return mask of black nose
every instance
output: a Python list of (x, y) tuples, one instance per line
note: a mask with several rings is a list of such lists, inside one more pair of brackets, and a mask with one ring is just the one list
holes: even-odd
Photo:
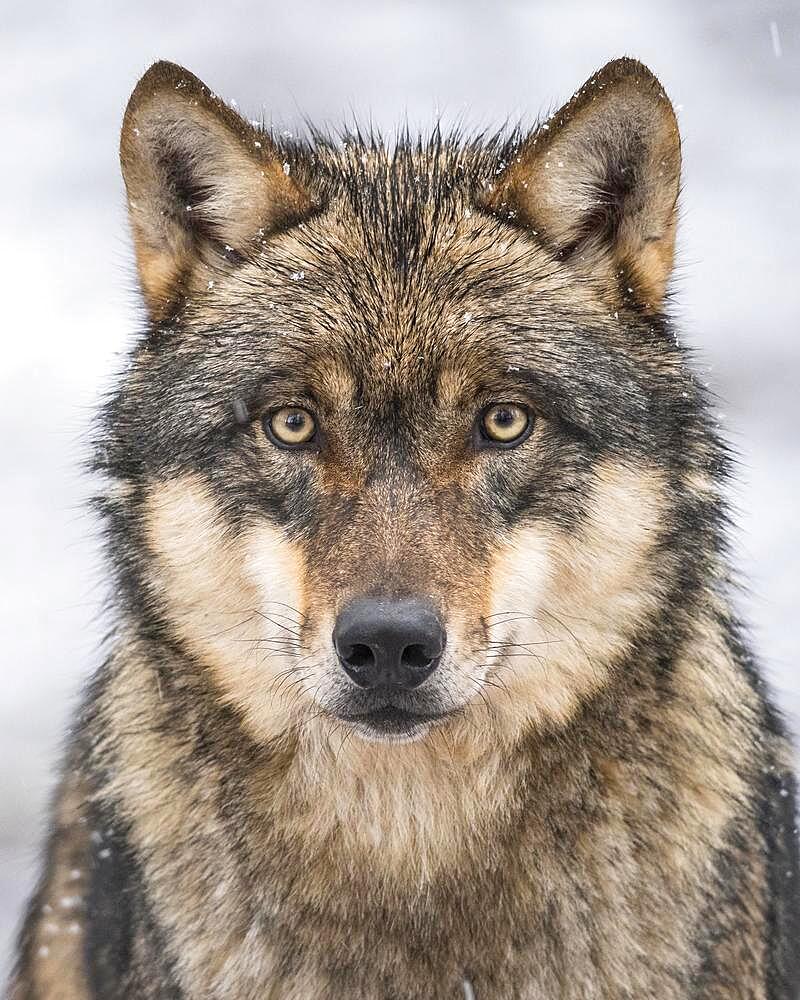
[(412, 689), (420, 685), (436, 668), (445, 646), (445, 632), (437, 615), (429, 605), (417, 599), (396, 600), (376, 598), (361, 598), (347, 605), (338, 615), (333, 634), (333, 642), (343, 669), (354, 682), (364, 688), (389, 687)]

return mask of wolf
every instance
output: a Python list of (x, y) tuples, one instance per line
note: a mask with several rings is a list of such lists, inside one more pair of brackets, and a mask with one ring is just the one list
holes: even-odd
[(717, 434), (709, 397), (668, 317), (682, 154), (676, 116), (659, 82), (643, 64), (625, 57), (607, 64), (546, 122), (493, 135), (321, 134), (293, 140), (244, 119), (183, 67), (159, 61), (137, 83), (123, 120), (120, 156), (146, 319), (126, 370), (99, 417), (94, 465), (105, 483), (99, 499), (114, 587), (115, 624), (105, 664), (89, 684), (70, 734), (40, 882), (24, 919), (10, 995), (16, 1000), (252, 1000), (554, 1000), (791, 1000), (800, 991), (798, 861), (791, 745), (735, 613), (725, 496), (732, 459)]

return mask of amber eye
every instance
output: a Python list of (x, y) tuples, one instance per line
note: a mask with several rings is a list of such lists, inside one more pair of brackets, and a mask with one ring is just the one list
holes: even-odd
[(484, 438), (490, 442), (502, 446), (510, 447), (520, 443), (527, 437), (532, 425), (532, 417), (528, 410), (515, 404), (509, 403), (500, 403), (493, 405), (483, 412), (481, 418), (481, 430)]
[(285, 407), (271, 413), (264, 421), (265, 430), (272, 441), (279, 446), (292, 448), (307, 444), (314, 438), (316, 431), (316, 424), (311, 412), (299, 407)]

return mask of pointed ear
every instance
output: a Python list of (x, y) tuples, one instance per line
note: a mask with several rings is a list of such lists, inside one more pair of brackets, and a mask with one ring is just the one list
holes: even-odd
[(232, 250), (245, 255), (250, 241), (260, 230), (273, 231), (301, 220), (312, 208), (308, 196), (285, 171), (268, 136), (241, 118), (189, 71), (169, 62), (157, 62), (139, 81), (128, 103), (122, 129), (120, 152), (141, 287), (153, 319), (162, 320), (170, 314), (182, 297), (203, 281), (202, 269), (221, 263)]
[(563, 257), (573, 256), (608, 280), (621, 281), (623, 296), (631, 291), (643, 308), (656, 312), (662, 304), (673, 263), (681, 158), (680, 139), (674, 111), (658, 80), (643, 64), (625, 57), (607, 64), (558, 112), (528, 138), (490, 195), (490, 207), (531, 227)]

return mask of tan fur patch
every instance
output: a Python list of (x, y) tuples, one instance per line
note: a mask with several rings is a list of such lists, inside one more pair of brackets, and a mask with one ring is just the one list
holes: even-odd
[(465, 863), (469, 853), (486, 840), (489, 831), (507, 808), (519, 776), (492, 738), (482, 739), (475, 719), (451, 723), (421, 740), (401, 745), (365, 743), (346, 729), (327, 726), (305, 727), (286, 781), (273, 805), (289, 836), (319, 846), (330, 843), (343, 864), (348, 858), (361, 857), (365, 865), (374, 865), (376, 877), (422, 888), (444, 868), (450, 870)]
[(503, 690), (492, 690), (490, 696), (507, 723), (509, 735), (521, 732), (528, 725), (565, 724), (584, 698), (605, 683), (610, 666), (627, 651), (637, 623), (653, 611), (655, 585), (649, 556), (657, 539), (664, 484), (659, 471), (636, 469), (608, 461), (597, 468), (588, 519), (573, 537), (541, 525), (520, 528), (492, 564), (493, 603), (488, 621), (493, 640), (511, 642), (509, 663), (495, 667), (503, 682)]
[[(130, 823), (132, 842), (139, 854), (152, 905), (171, 941), (179, 975), (208, 985), (209, 995), (230, 995), (235, 983), (244, 996), (248, 982), (268, 979), (270, 955), (251, 951), (248, 968), (242, 963), (249, 926), (248, 912), (236, 903), (246, 897), (247, 888), (240, 880), (213, 796), (224, 775), (211, 764), (204, 769), (202, 782), (190, 782), (171, 766), (190, 752), (181, 733), (158, 725), (162, 707), (156, 683), (150, 672), (143, 675), (134, 656), (120, 664), (109, 688), (107, 731), (109, 735), (109, 750), (119, 765), (104, 794), (117, 802), (123, 817)], [(205, 928), (197, 923), (187, 926), (181, 916), (188, 911), (203, 915), (208, 922)], [(200, 868), (192, 860), (201, 844), (211, 853)], [(176, 906), (175, 886), (182, 886)], [(132, 654), (137, 646), (133, 639), (128, 648)]]
[(304, 571), (302, 554), (265, 520), (238, 538), (232, 536), (201, 478), (192, 474), (151, 486), (145, 512), (147, 538), (155, 559), (150, 582), (162, 597), (170, 619), (186, 648), (210, 669), (224, 699), (242, 710), (255, 738), (267, 740), (284, 731), (295, 716), (295, 687), (288, 683), (277, 689), (282, 672), (291, 671), (296, 664), (294, 636), (299, 624), (305, 604), (303, 589)]

